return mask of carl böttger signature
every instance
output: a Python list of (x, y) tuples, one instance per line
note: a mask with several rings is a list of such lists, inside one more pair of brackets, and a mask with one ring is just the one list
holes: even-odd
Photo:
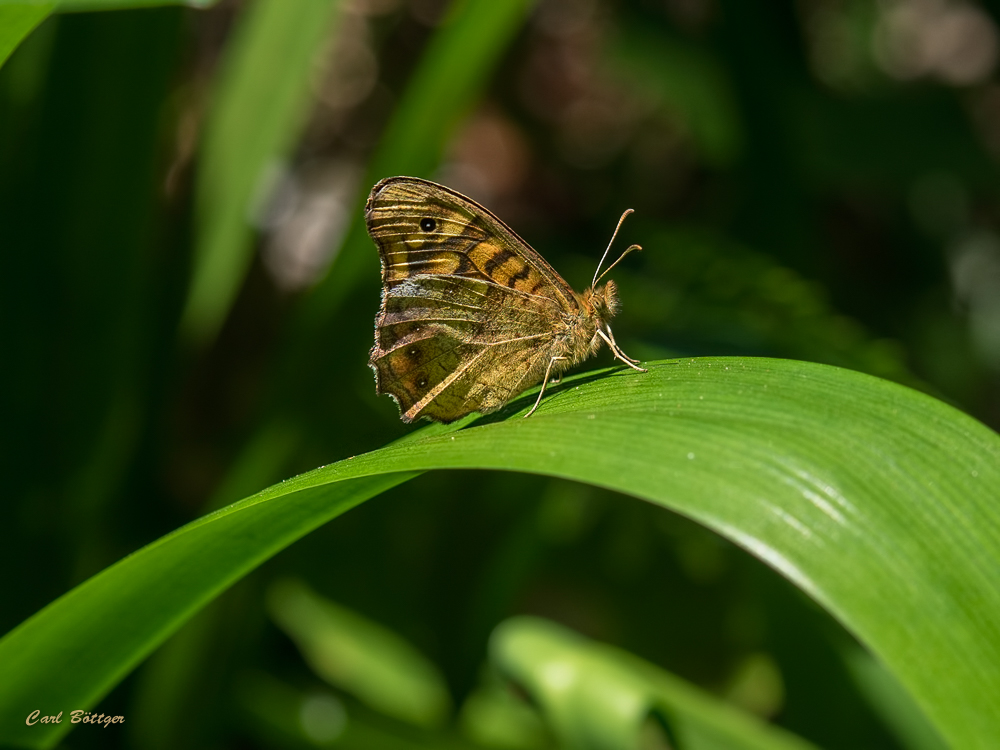
[[(70, 723), (75, 724), (81, 723), (101, 725), (105, 728), (112, 724), (119, 724), (124, 723), (124, 716), (111, 716), (103, 713), (99, 714), (82, 710), (75, 710), (70, 712)], [(58, 724), (62, 723), (64, 712), (60, 711), (58, 714), (41, 716), (40, 710), (35, 709), (26, 719), (25, 723), (30, 726), (38, 723), (47, 724)]]

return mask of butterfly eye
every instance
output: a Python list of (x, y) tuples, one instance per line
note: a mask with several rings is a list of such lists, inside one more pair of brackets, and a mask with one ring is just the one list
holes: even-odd
[(427, 217), (420, 220), (420, 229), (425, 232), (430, 232), (434, 230), (436, 226), (436, 221), (432, 218)]

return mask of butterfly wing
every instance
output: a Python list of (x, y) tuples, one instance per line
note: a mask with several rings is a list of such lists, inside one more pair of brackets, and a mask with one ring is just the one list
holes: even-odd
[(376, 376), (376, 391), (394, 396), (405, 422), (425, 416), (438, 421), (452, 421), (473, 411), (490, 412), (542, 378), (558, 337), (567, 335), (567, 320), (579, 312), (579, 297), (537, 253), (487, 209), (448, 188), (416, 178), (394, 177), (376, 184), (366, 204), (366, 224), (382, 259), (383, 303), (376, 320), (376, 340), (369, 359)]

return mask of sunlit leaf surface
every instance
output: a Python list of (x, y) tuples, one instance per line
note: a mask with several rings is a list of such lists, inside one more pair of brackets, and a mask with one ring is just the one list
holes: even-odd
[(845, 370), (793, 361), (744, 358), (708, 358), (652, 363), (648, 375), (617, 370), (575, 377), (551, 391), (534, 417), (520, 420), (534, 398), (529, 392), (496, 415), (420, 430), (404, 441), (303, 474), (179, 529), (79, 586), (13, 631), (0, 644), (6, 679), (0, 687), (2, 740), (40, 746), (53, 743), (67, 727), (24, 728), (23, 717), (39, 701), (90, 706), (205, 602), (292, 541), (362, 501), (424, 470), (447, 468), (485, 468), (548, 474), (619, 490), (692, 517), (757, 555), (828, 609), (887, 665), (954, 747), (988, 748), (999, 734), (1000, 664), (1000, 508), (1000, 439), (993, 431), (945, 404), (904, 387)]
[(0, 4), (0, 66), (4, 63), (25, 37), (47, 17), (52, 11), (54, 3), (41, 3), (37, 4), (14, 4), (6, 5)]

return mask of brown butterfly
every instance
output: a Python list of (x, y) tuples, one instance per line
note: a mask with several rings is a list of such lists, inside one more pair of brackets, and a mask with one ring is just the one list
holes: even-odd
[[(537, 252), (488, 209), (447, 187), (413, 177), (391, 177), (374, 185), (365, 207), (366, 228), (378, 248), (382, 266), (382, 302), (375, 324), (375, 341), (369, 363), (375, 373), (377, 394), (388, 393), (397, 401), (404, 423), (423, 417), (447, 423), (473, 412), (493, 412), (542, 379), (542, 387), (528, 417), (537, 409), (549, 379), (597, 352), (604, 341), (618, 359), (639, 372), (646, 372), (618, 348), (608, 323), (620, 307), (614, 282), (596, 288), (597, 272), (591, 288), (578, 295)], [(632, 245), (606, 272), (638, 245)]]

